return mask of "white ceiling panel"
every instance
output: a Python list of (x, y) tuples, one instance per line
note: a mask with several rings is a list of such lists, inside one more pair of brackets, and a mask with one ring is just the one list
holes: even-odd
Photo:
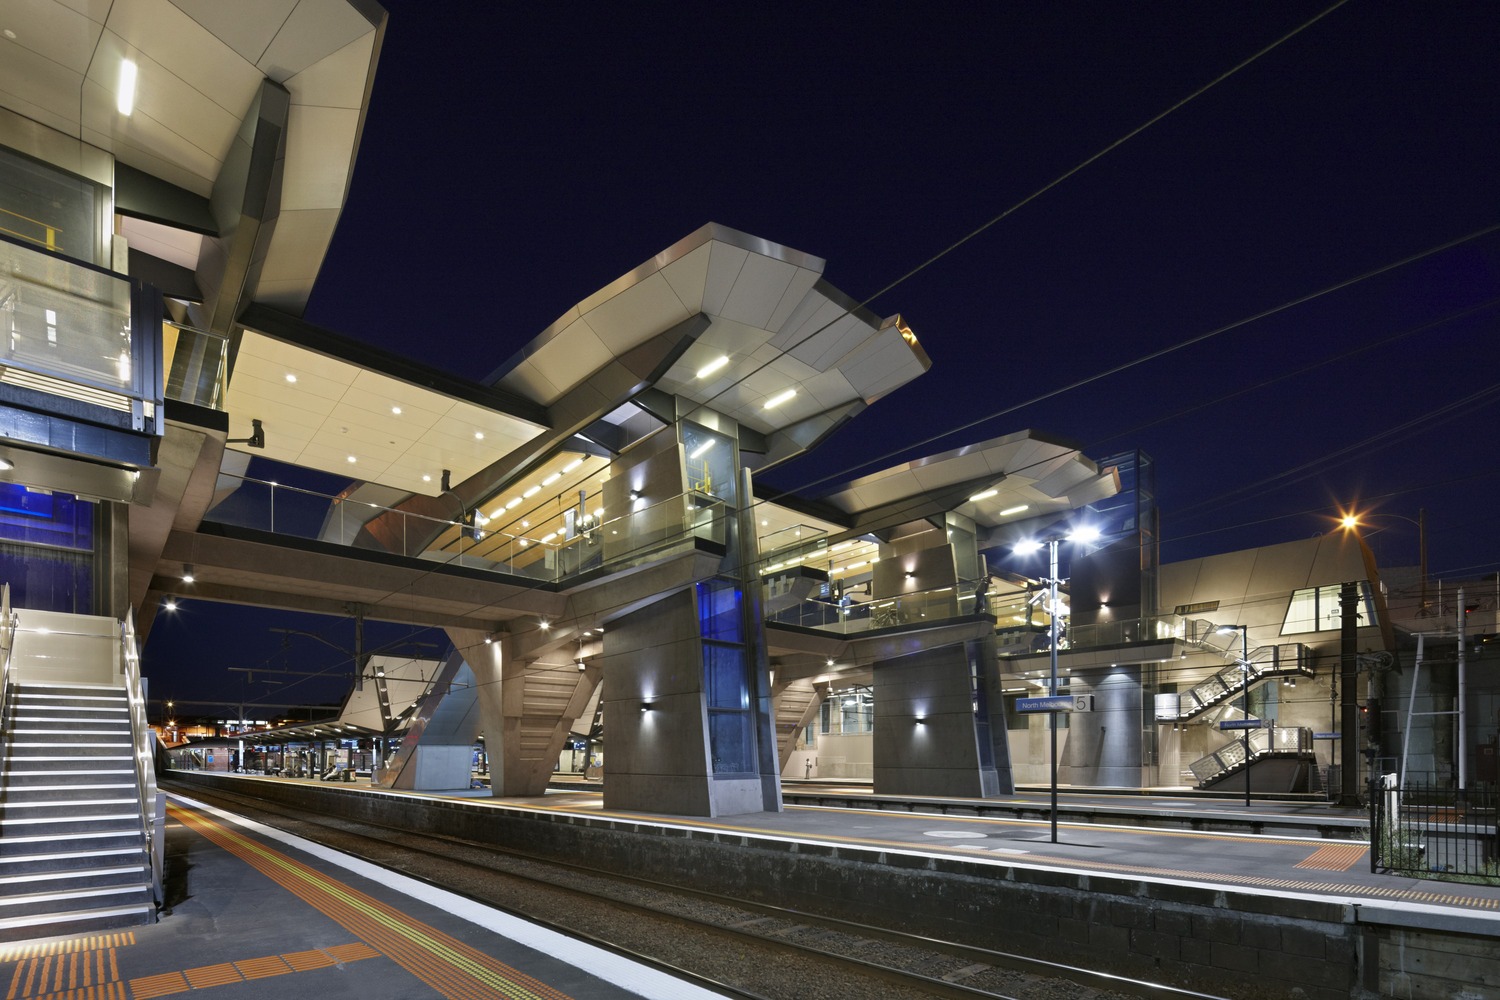
[(717, 316), (723, 314), (723, 307), (729, 296), (740, 270), (749, 256), (749, 252), (736, 246), (716, 241), (710, 244), (711, 254), (703, 297), (703, 311)]
[[(243, 59), (253, 64), (259, 60), (296, 4), (298, 0), (257, 0), (253, 3), (237, 2), (226, 3), (222, 0), (173, 0), (174, 4), (211, 33), (221, 39)], [(106, 6), (108, 0), (98, 0)]]
[[(689, 315), (666, 279), (658, 273), (619, 293), (584, 315), (583, 319), (605, 347), (618, 354), (622, 354), (653, 336), (687, 319)], [(576, 382), (593, 369), (587, 369), (566, 380), (554, 378), (554, 381)]]
[(807, 268), (799, 267), (795, 271), (792, 279), (765, 325), (766, 330), (780, 331), (807, 299), (821, 275), (816, 271)]
[(278, 218), (262, 273), (262, 281), (283, 282), (298, 279), (302, 280), (310, 287), (324, 257), (338, 218), (338, 208), (283, 211)]
[(266, 77), (282, 84), (332, 52), (342, 48), (363, 35), (375, 31), (374, 26), (344, 0), (300, 0), (283, 23), (257, 64)]
[(196, 269), (203, 241), (201, 235), (143, 220), (126, 217), (119, 217), (119, 232), (126, 240), (129, 247), (192, 270)]
[(168, 0), (116, 0), (110, 12), (107, 24), (109, 31), (122, 38), (127, 45), (169, 70), (170, 74), (218, 105), (236, 121), (242, 118), (262, 79), (262, 75), (253, 64), (220, 39), (205, 31), (199, 23)]
[(357, 109), (307, 106), (293, 106), (289, 113), (286, 162), (286, 179), (283, 186), (281, 206), (284, 211), (320, 208), (337, 208), (342, 202), (361, 115)]
[[(6, 61), (16, 57), (18, 50), (29, 51), (81, 75), (86, 72), (102, 29), (100, 23), (64, 5), (33, 0), (33, 2), (0, 2), (0, 26), (17, 34), (14, 42), (4, 38), (0, 50)], [(8, 67), (0, 73), (8, 76), (12, 70)]]
[(571, 384), (581, 381), (607, 363), (614, 356), (586, 320), (580, 319), (571, 325), (559, 336), (542, 345), (527, 362), (529, 366), (548, 373), (547, 382), (552, 385)]
[[(0, 90), (5, 106), (29, 117), (36, 117), (53, 127), (70, 134), (77, 134), (80, 114), (78, 95), (83, 76), (62, 64), (48, 59), (24, 47), (0, 37)], [(39, 114), (28, 109), (36, 109)]]
[(712, 244), (705, 244), (662, 269), (662, 274), (679, 298), (689, 315), (702, 311), (704, 288), (707, 276)]
[(769, 324), (771, 315), (789, 286), (797, 269), (793, 265), (758, 254), (749, 254), (745, 260), (719, 313), (726, 318), (764, 329)]
[(505, 389), (545, 405), (553, 404), (561, 395), (562, 390), (548, 379), (529, 358), (505, 375), (499, 384)]
[(333, 108), (361, 109), (365, 95), (365, 84), (374, 50), (375, 32), (370, 32), (359, 37), (290, 78), (285, 83), (295, 105), (314, 105)]

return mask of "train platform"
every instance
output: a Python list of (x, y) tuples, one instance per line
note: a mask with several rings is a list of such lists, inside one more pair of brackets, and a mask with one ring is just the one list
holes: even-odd
[(1079, 880), (1112, 874), (1138, 882), (1223, 890), (1275, 899), (1293, 896), (1363, 908), (1368, 915), (1399, 911), (1401, 923), (1473, 922), (1475, 931), (1500, 936), (1500, 886), (1467, 884), (1371, 872), (1368, 858), (1368, 812), (1362, 809), (1256, 797), (1248, 808), (1242, 800), (1178, 795), (1119, 796), (1091, 790), (1069, 789), (1060, 795), (1054, 843), (1047, 789), (984, 800), (874, 796), (866, 785), (793, 781), (784, 784), (785, 810), (708, 819), (606, 810), (597, 781), (560, 781), (541, 798), (494, 798), (488, 789), (445, 792), (403, 792), (369, 788), (367, 783), (330, 783), (307, 779), (231, 775), (223, 778), (232, 784), (305, 785), (341, 794), (411, 797), (568, 823), (596, 819), (621, 830), (737, 838), (738, 844), (772, 844), (806, 850), (839, 847), (905, 857), (944, 857), (1015, 868), (1043, 869)]
[(203, 805), (179, 794), (169, 797), (165, 884), (166, 906), (154, 925), (62, 938), (38, 939), (0, 947), (0, 990), (8, 1000), (148, 1000), (179, 995), (230, 1000), (277, 1000), (289, 996), (316, 996), (323, 1000), (415, 1000), (422, 997), (473, 998), (503, 996), (527, 1000), (646, 997), (694, 1000), (719, 996), (639, 963), (404, 876)]

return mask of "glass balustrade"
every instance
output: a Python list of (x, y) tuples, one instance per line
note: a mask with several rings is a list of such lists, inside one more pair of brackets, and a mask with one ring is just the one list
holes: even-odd
[(91, 264), (0, 238), (0, 378), (10, 384), (129, 414), (132, 430), (161, 430), (153, 419), (161, 402), (160, 329), (155, 316), (146, 316), (145, 300), (128, 279)]
[(556, 583), (591, 573), (612, 573), (680, 554), (705, 541), (722, 549), (727, 543), (727, 511), (721, 499), (697, 492), (683, 493), (654, 504), (643, 504), (620, 517), (595, 519), (571, 536), (544, 540), (488, 531), (468, 521), (443, 519), (262, 480), (220, 473), (220, 486), (230, 493), (205, 515), (205, 521), (354, 547), (375, 548), (374, 542), (358, 545), (363, 527), (380, 518), (380, 535), (389, 551), (412, 553), (419, 559)]

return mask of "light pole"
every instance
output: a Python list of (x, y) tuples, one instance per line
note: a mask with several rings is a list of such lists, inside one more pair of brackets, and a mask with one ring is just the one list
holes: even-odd
[[(1020, 555), (1034, 554), (1045, 544), (1049, 551), (1049, 612), (1050, 626), (1049, 657), (1050, 671), (1048, 696), (1056, 696), (1058, 685), (1058, 649), (1060, 641), (1059, 614), (1059, 544), (1063, 540), (1088, 543), (1098, 539), (1099, 533), (1096, 528), (1082, 527), (1065, 536), (1053, 536), (1043, 540), (1028, 539), (1016, 545), (1014, 551)], [(1057, 844), (1058, 784), (1057, 713), (1052, 709), (1048, 712), (1049, 730), (1050, 841)]]
[[(1248, 625), (1220, 625), (1217, 630), (1222, 634), (1228, 634), (1238, 631), (1242, 638), (1242, 655), (1240, 661), (1242, 673), (1242, 710), (1246, 726), (1243, 730), (1243, 737), (1245, 796), (1245, 805), (1247, 809), (1251, 806), (1250, 771), (1250, 731), (1249, 689), (1250, 685), (1248, 647)], [(1273, 735), (1268, 732), (1268, 739), (1272, 739)]]
[(1376, 517), (1400, 519), (1418, 527), (1420, 593), (1418, 614), (1425, 617), (1428, 608), (1427, 589), (1427, 541), (1425, 508), (1421, 508), (1416, 519), (1393, 513), (1346, 514), (1341, 517), (1340, 525), (1347, 530), (1355, 530), (1362, 526), (1365, 520)]

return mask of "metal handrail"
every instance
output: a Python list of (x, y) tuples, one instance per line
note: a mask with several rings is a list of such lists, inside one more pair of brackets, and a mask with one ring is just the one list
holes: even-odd
[[(10, 587), (8, 582), (0, 586), (0, 720), (7, 719), (11, 682), (11, 661), (17, 624), (17, 620), (10, 606)], [(4, 745), (0, 745), (1, 753)]]
[[(482, 531), (486, 556), (473, 553), (480, 544), (474, 539), (454, 553), (435, 548), (415, 558), (557, 582), (599, 567), (621, 570), (668, 553), (700, 539), (724, 543), (728, 518), (721, 498), (689, 490), (606, 520), (595, 521), (574, 537), (553, 542), (497, 531)], [(207, 522), (238, 524), (272, 532), (329, 541), (326, 519), (331, 511), (341, 514), (345, 508), (357, 511), (363, 520), (390, 513), (400, 519), (402, 550), (407, 548), (406, 525), (421, 525), (418, 535), (435, 538), (456, 530), (459, 540), (472, 539), (475, 526), (464, 521), (441, 518), (255, 478), (220, 472), (221, 478), (267, 490), (267, 502), (254, 525), (228, 518), (216, 507), (204, 515)], [(566, 566), (554, 555), (554, 565), (537, 567), (533, 552), (562, 553), (598, 541), (618, 530), (623, 536), (643, 515), (652, 518), (662, 514), (658, 529), (666, 532), (662, 537), (645, 540), (615, 553), (609, 560), (595, 564), (576, 559), (577, 566)], [(285, 514), (278, 526), (276, 503), (277, 495), (308, 498), (324, 506), (316, 535), (287, 529)]]
[(144, 695), (140, 673), (138, 644), (131, 610), (121, 624), (120, 637), (122, 670), (126, 689), (133, 743), (133, 753), (146, 855), (150, 865), (153, 893), (158, 903), (163, 900), (162, 876), (164, 861), (164, 804), (157, 788), (152, 747), (154, 735), (147, 722)]

